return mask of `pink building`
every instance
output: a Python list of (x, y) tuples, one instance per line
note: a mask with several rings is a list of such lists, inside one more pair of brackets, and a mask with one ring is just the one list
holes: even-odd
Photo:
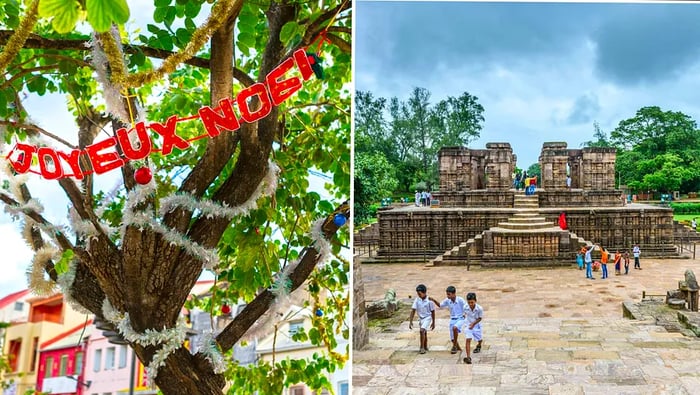
[(37, 381), (37, 391), (48, 394), (81, 395), (85, 394), (85, 388), (90, 385), (83, 380), (83, 372), (85, 349), (87, 342), (86, 336), (91, 332), (91, 320), (87, 322), (69, 330), (41, 344)]
[(129, 393), (132, 362), (135, 363), (134, 394), (156, 394), (157, 391), (146, 385), (146, 378), (143, 366), (137, 358), (133, 358), (133, 350), (127, 345), (119, 345), (110, 343), (100, 329), (93, 328), (88, 341), (86, 355), (86, 361), (83, 381), (91, 383), (89, 389), (84, 394), (89, 395), (121, 395)]

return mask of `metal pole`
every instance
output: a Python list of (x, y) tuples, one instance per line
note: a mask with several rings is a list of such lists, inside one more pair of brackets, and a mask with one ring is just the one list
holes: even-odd
[(131, 369), (130, 375), (129, 390), (129, 395), (134, 395), (134, 382), (135, 378), (136, 358), (135, 352), (132, 348)]

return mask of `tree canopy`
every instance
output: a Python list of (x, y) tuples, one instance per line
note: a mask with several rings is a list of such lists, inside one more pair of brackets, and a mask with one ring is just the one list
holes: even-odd
[[(470, 142), (479, 137), (484, 119), (483, 115), (484, 109), (476, 97), (466, 92), (457, 97), (450, 96), (432, 105), (430, 91), (424, 88), (416, 87), (405, 102), (395, 97), (388, 99), (375, 97), (372, 92), (358, 91), (355, 97), (356, 110), (355, 125), (355, 153), (356, 163), (370, 163), (369, 158), (373, 158), (375, 165), (382, 163), (381, 167), (388, 170), (381, 158), (385, 159), (388, 166), (394, 170), (385, 174), (396, 176), (397, 184), (392, 192), (411, 192), (418, 187), (429, 189), (438, 183), (437, 154), (440, 148), (448, 146), (468, 146)], [(359, 218), (356, 213), (366, 213), (370, 201), (378, 197), (360, 196), (360, 191), (376, 190), (376, 186), (364, 184), (372, 179), (355, 172), (355, 208), (356, 218), (362, 220), (362, 214)]]
[(636, 191), (652, 190), (662, 192), (670, 192), (678, 190), (684, 193), (700, 190), (700, 131), (695, 120), (681, 112), (665, 111), (656, 106), (639, 108), (634, 117), (620, 121), (618, 125), (610, 134), (610, 144), (617, 148), (616, 171), (620, 174), (621, 182)]
[[(3, 143), (22, 142), (41, 148), (77, 152), (75, 162), (84, 178), (63, 177), (57, 180), (71, 203), (69, 227), (49, 222), (40, 203), (52, 197), (33, 195), (25, 181), (34, 175), (18, 174), (6, 159), (0, 200), (22, 225), (26, 239), (35, 252), (30, 284), (36, 293), (62, 291), (77, 307), (109, 322), (124, 335), (164, 394), (222, 394), (227, 383), (234, 393), (280, 393), (283, 387), (302, 381), (314, 389), (331, 388), (326, 375), (343, 366), (349, 351), (337, 349), (338, 338), (348, 338), (348, 265), (340, 251), (350, 238), (338, 217), (349, 217), (349, 187), (351, 3), (346, 0), (315, 2), (260, 0), (155, 0), (152, 17), (142, 26), (124, 23), (134, 16), (126, 0), (30, 0), (6, 0), (0, 7), (0, 69), (5, 73), (0, 85), (0, 129)], [(294, 337), (326, 349), (312, 360), (286, 359), (241, 367), (230, 354), (234, 344), (275, 331), (280, 311), (285, 310), (299, 287), (305, 290), (302, 304), (324, 313), (312, 316), (313, 328)], [(218, 314), (223, 303), (240, 302), (247, 306), (195, 356), (183, 347), (184, 328), (177, 317), (204, 268), (216, 274), (216, 284), (207, 296), (190, 300), (187, 306)], [(97, 163), (85, 153), (105, 139), (116, 138), (119, 128), (131, 137), (142, 121), (148, 137), (159, 150), (140, 160), (130, 160), (125, 150), (112, 153), (124, 165), (113, 171), (121, 181), (114, 191), (95, 189)], [(25, 108), (26, 97), (56, 93), (66, 97), (65, 111), (75, 117), (75, 134), (62, 137)], [(240, 109), (263, 113), (270, 85), (286, 79), (293, 95), (270, 106), (267, 115), (251, 121)], [(295, 67), (271, 82), (267, 74), (300, 61), (293, 54), (302, 49), (302, 61), (311, 63), (315, 76), (308, 79)], [(310, 169), (327, 174), (333, 180), (324, 184), (326, 199), (310, 185)], [(228, 115), (222, 101), (242, 92), (260, 92), (238, 102), (239, 114)], [(161, 130), (171, 116), (177, 116), (175, 134), (190, 145), (164, 147), (177, 139)], [(204, 117), (219, 125), (215, 136), (203, 127)], [(38, 167), (20, 155), (9, 160)]]

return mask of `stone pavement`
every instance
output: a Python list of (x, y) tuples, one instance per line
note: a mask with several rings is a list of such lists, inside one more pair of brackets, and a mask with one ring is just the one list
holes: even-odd
[(362, 265), (366, 301), (379, 300), (387, 288), (395, 288), (399, 298), (414, 297), (416, 284), (427, 284), (429, 296), (443, 300), (445, 286), (454, 285), (462, 298), (469, 291), (475, 292), (485, 312), (483, 324), (484, 342), (481, 354), (472, 354), (473, 365), (462, 364), (459, 355), (449, 354), (448, 311), (437, 311), (436, 329), (429, 333), (429, 353), (418, 355), (418, 332), (408, 330), (409, 307), (398, 311), (406, 318), (401, 323), (383, 330), (372, 328), (368, 348), (353, 352), (353, 394), (603, 394), (700, 394), (700, 339), (668, 331), (650, 321), (634, 321), (622, 318), (621, 303), (626, 300), (639, 300), (643, 290), (650, 294), (665, 294), (666, 290), (676, 288), (686, 269), (691, 268), (700, 276), (700, 260), (642, 260), (642, 271), (632, 269), (629, 275), (615, 276), (611, 265), (611, 278), (602, 281), (598, 272), (595, 280), (586, 280), (583, 272), (575, 268), (533, 269), (467, 269), (462, 267), (425, 267), (421, 264)]

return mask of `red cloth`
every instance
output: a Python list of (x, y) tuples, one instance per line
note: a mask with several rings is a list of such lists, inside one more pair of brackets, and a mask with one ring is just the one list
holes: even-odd
[(559, 226), (561, 229), (566, 230), (567, 228), (566, 216), (564, 212), (562, 212), (559, 217), (558, 223), (559, 221)]

